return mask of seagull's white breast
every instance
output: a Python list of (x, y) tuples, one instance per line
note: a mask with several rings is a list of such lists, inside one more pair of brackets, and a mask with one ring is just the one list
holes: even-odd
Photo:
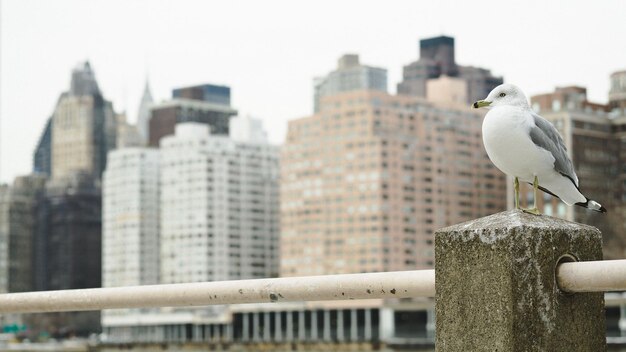
[(491, 109), (485, 117), (482, 127), (483, 140), (485, 148), (490, 159), (500, 170), (509, 175), (515, 176), (526, 182), (532, 182), (535, 176), (540, 177), (554, 174), (554, 158), (550, 152), (536, 146), (531, 139), (529, 133), (530, 129), (534, 124), (532, 117), (525, 109), (513, 106), (499, 106)]

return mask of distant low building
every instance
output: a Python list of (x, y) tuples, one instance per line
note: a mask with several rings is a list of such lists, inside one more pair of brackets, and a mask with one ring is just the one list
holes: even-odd
[(124, 112), (115, 114), (116, 120), (116, 149), (122, 148), (139, 147), (145, 146), (145, 143), (140, 135), (136, 125), (130, 124), (127, 120), (127, 115)]

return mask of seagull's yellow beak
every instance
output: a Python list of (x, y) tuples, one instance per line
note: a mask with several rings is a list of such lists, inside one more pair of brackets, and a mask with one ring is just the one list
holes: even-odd
[(492, 103), (491, 102), (484, 100), (480, 100), (475, 102), (474, 101), (473, 107), (475, 108), (479, 108), (488, 106)]

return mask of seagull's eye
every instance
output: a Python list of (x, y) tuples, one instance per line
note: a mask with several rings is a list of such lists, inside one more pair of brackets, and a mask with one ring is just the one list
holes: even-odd
[(507, 95), (505, 93), (501, 93), (500, 92), (499, 97), (504, 97)]

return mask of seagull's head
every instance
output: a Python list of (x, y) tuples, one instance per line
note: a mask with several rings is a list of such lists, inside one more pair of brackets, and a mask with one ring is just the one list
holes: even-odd
[(529, 107), (526, 96), (520, 88), (511, 84), (502, 84), (493, 89), (484, 100), (476, 101), (473, 105), (474, 108), (479, 108), (484, 107), (489, 108), (499, 106), (510, 106)]

